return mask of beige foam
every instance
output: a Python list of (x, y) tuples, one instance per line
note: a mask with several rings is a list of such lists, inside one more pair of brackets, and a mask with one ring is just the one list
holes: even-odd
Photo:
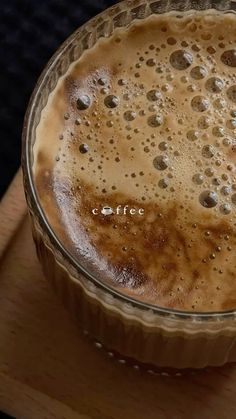
[[(229, 309), (236, 307), (236, 267), (235, 256), (236, 234), (235, 198), (236, 188), (235, 166), (236, 158), (234, 117), (231, 113), (236, 109), (232, 87), (236, 84), (235, 69), (221, 60), (222, 53), (232, 50), (236, 37), (236, 23), (234, 17), (212, 13), (212, 15), (197, 14), (179, 19), (172, 15), (151, 17), (142, 22), (135, 23), (127, 30), (117, 30), (110, 39), (102, 39), (77, 62), (71, 66), (50, 97), (37, 130), (34, 171), (37, 190), (46, 215), (59, 238), (81, 263), (120, 290), (136, 298), (162, 306), (201, 311)], [(114, 208), (120, 204), (144, 209), (144, 215), (92, 215), (92, 208), (102, 208), (105, 204)], [(90, 105), (87, 109), (78, 110), (77, 100), (89, 99)], [(184, 51), (180, 57), (175, 51)]]

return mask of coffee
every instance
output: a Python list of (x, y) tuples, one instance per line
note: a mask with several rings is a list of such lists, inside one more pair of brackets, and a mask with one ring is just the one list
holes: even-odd
[[(75, 63), (71, 65), (66, 75), (61, 78), (50, 96), (37, 129), (34, 150), (34, 174), (37, 191), (42, 207), (51, 226), (62, 243), (87, 270), (119, 291), (136, 299), (159, 306), (192, 311), (214, 311), (236, 308), (236, 263), (235, 259), (236, 237), (236, 136), (236, 51), (233, 47), (236, 36), (236, 23), (232, 16), (212, 14), (197, 13), (179, 18), (174, 14), (150, 17), (125, 29), (116, 29), (111, 38), (102, 38)], [(119, 207), (136, 210), (133, 214), (129, 211), (113, 211)], [(102, 211), (104, 207), (113, 209), (109, 214)]]

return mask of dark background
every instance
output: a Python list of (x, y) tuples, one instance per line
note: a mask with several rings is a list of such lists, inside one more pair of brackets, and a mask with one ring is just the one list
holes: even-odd
[[(0, 197), (2, 196), (20, 164), (21, 140), (21, 133), (24, 114), (30, 95), (39, 76), (45, 65), (51, 56), (60, 45), (74, 30), (93, 16), (117, 2), (113, 0), (8, 0), (0, 0), (0, 96), (1, 100), (0, 113)], [(0, 413), (0, 417), (4, 419), (8, 417)]]
[(23, 118), (30, 95), (39, 76), (45, 65), (51, 56), (59, 46), (74, 30), (93, 16), (117, 2), (112, 0), (0, 0), (0, 96), (1, 100), (0, 113), (0, 197), (2, 196), (17, 169), (20, 164), (21, 134)]

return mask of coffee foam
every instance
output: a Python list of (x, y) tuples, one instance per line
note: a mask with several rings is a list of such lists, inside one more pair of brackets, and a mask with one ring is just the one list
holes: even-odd
[[(236, 176), (235, 172), (236, 154), (236, 98), (235, 51), (232, 47), (236, 37), (236, 23), (234, 17), (213, 13), (209, 15), (200, 13), (180, 19), (173, 15), (151, 17), (142, 22), (135, 23), (125, 30), (117, 29), (110, 39), (101, 39), (75, 63), (71, 65), (66, 75), (60, 79), (56, 88), (50, 96), (36, 133), (34, 172), (36, 186), (40, 201), (48, 220), (61, 241), (87, 269), (122, 292), (135, 298), (161, 306), (200, 311), (223, 310), (236, 308), (235, 286), (236, 266), (235, 257), (236, 235)], [(120, 204), (144, 208), (144, 216), (92, 214), (92, 207), (101, 208), (105, 205), (115, 207)]]

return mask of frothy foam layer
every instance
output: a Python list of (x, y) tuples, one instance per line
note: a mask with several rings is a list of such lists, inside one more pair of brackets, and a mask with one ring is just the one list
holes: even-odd
[[(213, 13), (178, 18), (173, 15), (151, 17), (142, 22), (136, 23), (126, 30), (116, 30), (112, 38), (99, 40), (93, 48), (85, 52), (79, 61), (71, 65), (65, 77), (61, 78), (42, 113), (42, 117), (36, 133), (34, 173), (37, 190), (42, 206), (49, 221), (60, 240), (87, 269), (122, 292), (135, 298), (161, 306), (199, 311), (226, 310), (236, 308), (236, 138), (236, 51), (234, 47), (236, 36), (235, 17)], [(109, 209), (101, 210), (105, 206), (113, 209), (113, 214)], [(119, 214), (115, 209), (119, 206)]]

